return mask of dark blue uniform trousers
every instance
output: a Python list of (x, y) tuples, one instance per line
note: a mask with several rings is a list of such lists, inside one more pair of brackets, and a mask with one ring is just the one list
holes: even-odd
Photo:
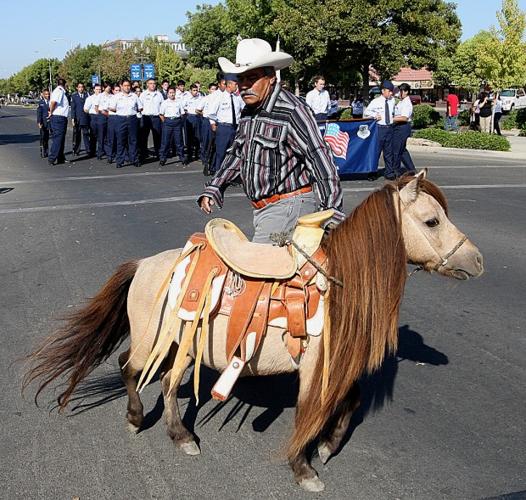
[(213, 172), (217, 172), (220, 168), (223, 161), (226, 155), (226, 152), (231, 145), (234, 139), (236, 132), (236, 128), (230, 124), (218, 123), (216, 131), (216, 151), (213, 166), (209, 169)]
[(162, 128), (161, 118), (157, 115), (142, 115), (141, 142), (140, 146), (141, 150), (141, 154), (144, 158), (148, 156), (148, 141), (150, 130), (152, 134), (155, 154), (155, 156), (159, 156), (160, 146), (161, 146)]
[(166, 161), (170, 150), (174, 143), (177, 154), (180, 160), (184, 160), (184, 152), (182, 132), (182, 118), (165, 118), (162, 129), (162, 138), (159, 157), (161, 161)]
[(407, 149), (407, 140), (411, 135), (411, 123), (402, 123), (404, 124), (395, 125), (393, 131), (393, 141), (392, 139), (393, 146), (394, 170), (397, 176), (399, 176), (406, 172), (414, 172), (417, 170)]
[(200, 157), (201, 161), (205, 162), (209, 160), (208, 156), (208, 152), (210, 144), (212, 137), (212, 132), (210, 124), (209, 119), (203, 117), (201, 121), (200, 146)]
[(105, 138), (107, 131), (107, 117), (102, 114), (90, 114), (90, 126), (92, 134), (92, 152), (96, 150), (96, 154), (99, 159), (103, 156), (105, 151), (104, 144)]
[(52, 143), (48, 158), (49, 163), (54, 161), (63, 162), (65, 161), (64, 149), (65, 145), (65, 140), (67, 129), (68, 118), (63, 116), (52, 115), (50, 121)]
[(90, 135), (90, 125), (81, 125), (76, 122), (73, 132), (73, 148), (75, 154), (79, 154), (81, 147), (81, 136), (84, 143), (84, 147), (86, 154), (89, 154), (91, 150)]
[(190, 161), (193, 158), (198, 159), (200, 150), (201, 124), (201, 117), (197, 115), (193, 114), (188, 114), (186, 118), (187, 142), (187, 156)]
[(137, 141), (139, 129), (137, 115), (121, 116), (117, 115), (115, 125), (117, 144), (117, 150), (116, 161), (118, 165), (124, 164), (126, 157), (126, 146), (128, 149), (128, 158), (130, 162), (135, 163), (137, 160)]
[(116, 155), (116, 148), (117, 144), (116, 139), (116, 131), (117, 115), (109, 115), (107, 119), (107, 128), (104, 147), (105, 152), (107, 159), (111, 160), (115, 159)]
[(385, 126), (379, 125), (377, 137), (378, 145), (378, 151), (377, 164), (383, 151), (385, 169), (384, 177), (394, 177), (396, 174), (394, 170), (393, 143), (393, 126)]

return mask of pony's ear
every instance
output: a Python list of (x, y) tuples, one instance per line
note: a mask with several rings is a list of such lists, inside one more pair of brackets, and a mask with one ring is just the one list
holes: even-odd
[(399, 193), (401, 199), (404, 204), (408, 204), (414, 202), (418, 195), (419, 187), (420, 173), (402, 188)]
[(427, 178), (428, 170), (429, 169), (425, 168), (421, 170), (416, 174), (416, 177), (420, 180), (426, 179)]

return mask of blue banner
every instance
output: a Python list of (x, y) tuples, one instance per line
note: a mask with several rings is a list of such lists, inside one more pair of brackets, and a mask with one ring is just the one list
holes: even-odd
[(132, 64), (130, 67), (130, 76), (131, 80), (136, 81), (142, 80), (142, 65), (140, 64)]
[(100, 84), (99, 76), (97, 74), (93, 74), (91, 77), (91, 81), (92, 85), (93, 86), (97, 84)]
[(377, 139), (377, 124), (375, 120), (358, 120), (350, 121), (329, 122), (324, 126), (323, 135), (325, 141), (329, 146), (333, 156), (334, 161), (340, 174), (365, 173), (377, 171), (378, 150)]
[(144, 79), (146, 80), (155, 78), (155, 71), (154, 64), (152, 64), (148, 63), (150, 64), (145, 64), (143, 65), (144, 73)]

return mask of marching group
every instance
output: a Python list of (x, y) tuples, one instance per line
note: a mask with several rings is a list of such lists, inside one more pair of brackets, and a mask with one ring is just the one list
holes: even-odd
[(83, 83), (77, 83), (76, 92), (68, 96), (65, 80), (59, 78), (51, 96), (47, 89), (43, 91), (37, 110), (37, 120), (41, 136), (41, 155), (51, 166), (66, 162), (64, 148), (69, 116), (73, 126), (73, 156), (79, 156), (83, 142), (85, 154), (100, 160), (106, 159), (109, 164), (116, 163), (116, 167), (120, 168), (129, 163), (139, 167), (151, 154), (147, 144), (151, 133), (153, 141), (153, 155), (162, 167), (170, 156), (177, 156), (182, 165), (199, 158), (203, 163), (206, 175), (211, 175), (217, 171), (234, 137), (244, 104), (237, 91), (237, 80), (232, 76), (219, 74), (217, 83), (210, 84), (206, 95), (202, 92), (199, 82), (192, 83), (189, 90), (185, 90), (186, 83), (180, 79), (174, 87), (165, 79), (158, 90), (155, 78), (147, 80), (145, 90), (136, 82), (125, 79), (114, 85), (107, 83), (94, 85), (92, 94), (88, 94)]

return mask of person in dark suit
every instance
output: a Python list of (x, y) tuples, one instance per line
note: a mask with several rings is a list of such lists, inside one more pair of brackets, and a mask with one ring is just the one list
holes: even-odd
[(37, 110), (37, 122), (40, 132), (40, 150), (41, 158), (48, 158), (49, 142), (50, 131), (49, 122), (49, 116), (48, 118), (49, 111), (50, 93), (48, 89), (43, 89), (41, 96), (42, 96), (39, 102)]
[(71, 97), (71, 115), (73, 127), (73, 155), (77, 156), (80, 154), (81, 144), (81, 135), (83, 140), (86, 153), (91, 154), (90, 141), (90, 119), (89, 114), (84, 111), (85, 102), (88, 96), (83, 83), (78, 82), (77, 91)]

